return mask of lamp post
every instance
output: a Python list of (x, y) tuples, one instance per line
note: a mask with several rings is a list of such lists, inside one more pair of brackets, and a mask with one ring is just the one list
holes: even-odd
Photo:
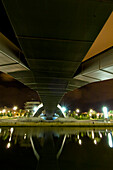
[(104, 118), (107, 122), (108, 118), (108, 108), (104, 106), (102, 109), (104, 114)]
[(79, 113), (80, 111), (80, 109), (76, 109), (76, 113)]
[(14, 106), (13, 109), (15, 111), (19, 108), (16, 106)]

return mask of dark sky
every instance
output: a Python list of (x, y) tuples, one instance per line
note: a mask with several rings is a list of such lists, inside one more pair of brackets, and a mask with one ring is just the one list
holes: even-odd
[(67, 104), (67, 107), (72, 109), (79, 108), (83, 111), (88, 111), (88, 109), (92, 108), (96, 110), (101, 112), (102, 110), (102, 106), (106, 105), (109, 109), (113, 109), (113, 80), (105, 80), (107, 81), (103, 81), (96, 83), (89, 84), (79, 89), (77, 89), (71, 92), (69, 92), (65, 95), (63, 99), (62, 104)]
[(17, 81), (10, 76), (6, 74), (2, 73), (0, 73), (0, 107), (4, 106), (13, 107), (15, 105), (16, 105), (21, 108), (23, 108), (24, 104), (26, 101), (37, 100), (39, 101), (40, 100), (37, 93), (33, 90), (29, 89), (28, 87)]

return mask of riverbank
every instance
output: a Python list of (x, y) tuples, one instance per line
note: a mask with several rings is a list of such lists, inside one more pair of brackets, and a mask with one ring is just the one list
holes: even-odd
[(32, 118), (12, 118), (0, 119), (0, 126), (9, 126), (26, 127), (113, 127), (113, 121), (110, 121), (106, 122), (103, 120), (77, 120), (73, 118), (59, 118), (53, 121), (44, 121), (43, 119), (34, 117)]

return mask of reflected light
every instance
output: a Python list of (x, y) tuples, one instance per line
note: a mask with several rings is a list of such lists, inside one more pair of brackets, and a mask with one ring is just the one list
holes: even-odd
[(13, 126), (10, 130), (11, 134), (12, 134), (14, 130)]
[(108, 133), (108, 143), (111, 148), (113, 148), (112, 136), (111, 133)]
[(92, 130), (92, 139), (94, 139), (94, 132)]
[(55, 117), (54, 115), (53, 120), (55, 120), (59, 117)]
[(11, 143), (8, 143), (6, 147), (9, 148), (11, 147)]
[(99, 135), (101, 139), (102, 137), (102, 133), (99, 132)]
[(94, 144), (97, 144), (96, 138), (94, 141)]
[(9, 142), (11, 141), (11, 137), (10, 135)]
[(79, 139), (79, 135), (77, 135), (77, 139)]
[(82, 143), (82, 140), (80, 138), (79, 140), (79, 145), (83, 144)]
[(24, 139), (26, 139), (27, 135), (26, 137), (26, 133), (24, 136)]

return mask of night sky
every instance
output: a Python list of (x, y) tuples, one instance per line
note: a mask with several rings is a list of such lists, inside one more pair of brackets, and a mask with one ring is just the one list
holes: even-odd
[(81, 111), (87, 111), (91, 108), (92, 108), (97, 111), (102, 112), (102, 106), (107, 106), (109, 110), (113, 109), (113, 78), (112, 80), (108, 80), (94, 83), (86, 85), (86, 86), (80, 88), (73, 91), (69, 92), (65, 95), (63, 99), (62, 104), (67, 104), (67, 107), (71, 109), (80, 108)]
[[(76, 108), (80, 108), (81, 111), (87, 111), (91, 108), (96, 109), (94, 110), (102, 112), (102, 107), (103, 105), (108, 106), (109, 109), (113, 109), (113, 80), (107, 80), (101, 82), (89, 84), (83, 87), (67, 93), (68, 94), (65, 94), (61, 102), (61, 105), (65, 105), (68, 109), (74, 110)], [(21, 108), (23, 108), (26, 101), (32, 101), (30, 100), (36, 101), (40, 101), (40, 99), (37, 93), (21, 83), (14, 79), (10, 76), (6, 74), (1, 72), (0, 75), (0, 107), (5, 106), (12, 107), (15, 105), (16, 105)]]
[(16, 105), (20, 108), (23, 108), (24, 107), (24, 103), (27, 101), (32, 101), (30, 100), (36, 101), (40, 101), (38, 94), (33, 90), (32, 90), (26, 86), (14, 79), (10, 76), (4, 73), (0, 72), (0, 107), (6, 106), (9, 107), (14, 107), (12, 106)]

